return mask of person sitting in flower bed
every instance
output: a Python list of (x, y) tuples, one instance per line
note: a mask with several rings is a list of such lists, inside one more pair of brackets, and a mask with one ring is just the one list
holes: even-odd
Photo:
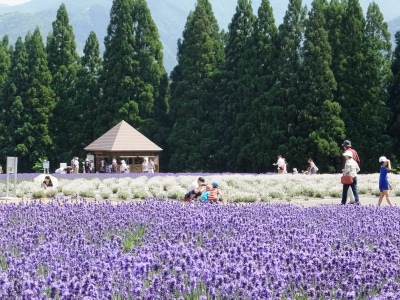
[(204, 202), (204, 203), (208, 201), (209, 199), (210, 191), (212, 188), (212, 186), (210, 185), (206, 185), (206, 189), (202, 194), (200, 198), (200, 201)]
[(218, 181), (214, 181), (212, 184), (212, 189), (211, 187), (210, 193), (208, 197), (208, 201), (209, 199), (211, 203), (217, 203), (220, 197), (219, 185)]
[(185, 195), (184, 200), (186, 202), (190, 201), (194, 198), (196, 198), (200, 197), (205, 189), (206, 184), (205, 183), (204, 184), (205, 180), (203, 177), (199, 177), (197, 180), (197, 181), (192, 182), (189, 186)]
[(46, 189), (48, 187), (53, 187), (53, 184), (51, 179), (50, 176), (45, 176), (45, 178), (41, 185), (42, 188)]

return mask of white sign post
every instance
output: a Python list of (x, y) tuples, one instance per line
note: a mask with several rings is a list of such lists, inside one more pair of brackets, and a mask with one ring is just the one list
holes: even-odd
[(50, 164), (48, 160), (44, 160), (43, 162), (43, 166), (44, 174), (49, 174), (49, 166)]
[(6, 197), (8, 197), (9, 191), (9, 174), (14, 174), (14, 181), (13, 196), (16, 197), (16, 191), (17, 177), (17, 173), (18, 157), (7, 157), (6, 176)]

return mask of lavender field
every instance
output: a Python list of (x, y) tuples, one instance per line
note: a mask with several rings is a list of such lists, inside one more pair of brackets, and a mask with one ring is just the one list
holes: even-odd
[(396, 207), (356, 206), (320, 206), (309, 208), (280, 204), (246, 204), (220, 205), (189, 203), (151, 199), (134, 203), (111, 204), (85, 201), (75, 204), (63, 199), (54, 199), (49, 205), (34, 201), (27, 205), (0, 205), (0, 299), (397, 299), (400, 294), (400, 209)]

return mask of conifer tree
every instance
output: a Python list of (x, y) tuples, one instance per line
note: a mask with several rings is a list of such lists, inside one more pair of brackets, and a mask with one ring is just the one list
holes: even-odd
[(243, 101), (244, 109), (239, 114), (237, 124), (241, 124), (236, 132), (242, 142), (242, 146), (238, 153), (238, 166), (242, 172), (261, 172), (265, 171), (265, 165), (268, 155), (267, 150), (260, 145), (265, 145), (264, 139), (265, 137), (264, 126), (268, 119), (270, 104), (273, 97), (273, 89), (277, 74), (276, 70), (277, 50), (276, 46), (278, 30), (276, 26), (272, 8), (269, 0), (263, 0), (258, 10), (258, 17), (254, 23), (254, 27), (252, 35), (248, 40), (245, 53), (239, 65), (239, 67), (243, 75), (242, 80), (242, 85), (244, 90)]
[[(136, 97), (139, 107), (139, 115), (142, 122), (138, 129), (146, 136), (162, 148), (166, 148), (167, 121), (168, 101), (168, 87), (169, 83), (167, 74), (164, 67), (163, 55), (162, 48), (163, 48), (156, 25), (152, 18), (150, 11), (145, 0), (135, 0), (132, 13), (132, 17), (134, 24), (134, 47), (138, 65), (138, 71), (134, 78), (135, 82), (135, 91)], [(164, 150), (162, 156), (166, 155)]]
[(394, 152), (397, 158), (400, 157), (400, 94), (400, 31), (396, 31), (395, 38), (396, 46), (393, 55), (391, 66), (391, 70), (393, 75), (393, 79), (389, 91), (390, 95), (388, 103), (388, 106), (391, 111), (391, 117), (389, 125), (389, 131), (390, 135), (393, 139), (393, 146)]
[(171, 75), (172, 82), (171, 84), (170, 119), (174, 121), (171, 134), (168, 140), (168, 147), (174, 150), (169, 161), (169, 167), (171, 171), (201, 171), (209, 168), (209, 156), (215, 147), (204, 134), (211, 132), (208, 124), (212, 121), (211, 112), (219, 108), (214, 101), (214, 79), (220, 72), (220, 68), (224, 58), (223, 51), (222, 37), (219, 32), (218, 25), (213, 13), (211, 5), (208, 0), (198, 0), (195, 10), (188, 17), (183, 34), (183, 40), (178, 40), (178, 64), (174, 69)]
[[(364, 158), (363, 171), (372, 172), (376, 170), (375, 165), (376, 157), (382, 156), (382, 153), (391, 153), (392, 149), (392, 141), (388, 133), (388, 124), (390, 117), (390, 111), (388, 107), (388, 89), (393, 75), (391, 69), (391, 41), (387, 23), (385, 22), (377, 4), (373, 2), (369, 6), (366, 14), (364, 52), (364, 64), (362, 76), (363, 80), (363, 85), (360, 95), (363, 99), (358, 115), (368, 116), (368, 118), (360, 118), (359, 130), (361, 130), (364, 137), (360, 143), (360, 150), (367, 154)], [(366, 135), (369, 139), (364, 139)]]
[(95, 129), (93, 125), (96, 119), (96, 108), (98, 107), (100, 99), (100, 89), (99, 78), (102, 68), (102, 61), (100, 55), (100, 49), (98, 40), (94, 32), (90, 32), (83, 51), (84, 55), (80, 60), (80, 67), (77, 74), (76, 93), (76, 103), (73, 114), (78, 118), (76, 123), (80, 127), (75, 130), (75, 142), (71, 146), (73, 152), (80, 157), (84, 155), (84, 148), (92, 142), (95, 138)]
[(6, 82), (2, 90), (2, 95), (0, 105), (0, 116), (2, 121), (0, 124), (0, 153), (2, 157), (10, 156), (14, 155), (16, 144), (15, 134), (17, 129), (23, 124), (24, 120), (22, 119), (23, 111), (23, 99), (25, 99), (28, 88), (28, 55), (23, 41), (21, 37), (16, 40), (15, 49), (12, 53), (11, 58), (11, 62)]
[(139, 76), (139, 64), (136, 58), (135, 51), (135, 43), (133, 13), (133, 0), (114, 0), (110, 14), (110, 23), (107, 29), (107, 35), (105, 38), (105, 51), (103, 57), (103, 68), (101, 78), (102, 97), (97, 111), (96, 136), (102, 135), (114, 125), (123, 120), (136, 127), (140, 124), (138, 96), (135, 92), (135, 76)]
[(1, 96), (1, 92), (7, 80), (8, 73), (10, 65), (10, 55), (8, 47), (8, 36), (4, 36), (1, 42), (0, 43), (0, 98)]
[(19, 172), (30, 172), (35, 163), (42, 159), (47, 158), (53, 146), (53, 142), (50, 134), (49, 123), (49, 119), (52, 115), (55, 104), (55, 96), (51, 86), (51, 81), (52, 77), (48, 67), (47, 56), (45, 51), (42, 37), (38, 28), (32, 34), (28, 34), (25, 39), (25, 44), (21, 44), (21, 38), (17, 41), (10, 73), (10, 79), (7, 85), (7, 93), (8, 101), (13, 101), (9, 113), (9, 130), (12, 135), (8, 140), (11, 144), (7, 150), (7, 155), (17, 156), (19, 159)]
[[(76, 129), (80, 127), (74, 114), (75, 98), (75, 84), (79, 57), (76, 50), (76, 44), (72, 26), (70, 25), (67, 10), (65, 5), (62, 3), (57, 12), (56, 20), (52, 24), (53, 30), (48, 36), (46, 49), (48, 57), (48, 66), (53, 78), (52, 83), (52, 88), (56, 95), (56, 106), (54, 109), (54, 117), (51, 121), (52, 129), (51, 133), (55, 142), (55, 153), (53, 153), (52, 162), (56, 164), (63, 161), (69, 161), (72, 155), (77, 155), (71, 152), (71, 147), (75, 142)], [(59, 119), (63, 119), (62, 123)]]
[(243, 77), (248, 75), (247, 65), (245, 54), (251, 37), (253, 32), (255, 18), (250, 0), (238, 0), (235, 13), (229, 26), (225, 51), (226, 60), (223, 70), (222, 79), (221, 96), (222, 100), (221, 117), (221, 135), (223, 147), (219, 150), (221, 159), (226, 162), (226, 167), (228, 171), (236, 171), (248, 164), (248, 160), (244, 156), (239, 162), (238, 154), (243, 146), (243, 142), (239, 133), (245, 117), (243, 113), (245, 106), (243, 102), (247, 88), (244, 84)]
[(299, 121), (295, 130), (296, 134), (291, 139), (298, 139), (298, 144), (303, 143), (303, 147), (296, 153), (292, 153), (293, 162), (297, 164), (304, 164), (304, 160), (308, 157), (312, 158), (317, 161), (320, 169), (324, 171), (332, 172), (336, 171), (337, 161), (341, 154), (341, 150), (338, 146), (337, 142), (344, 138), (344, 123), (340, 118), (340, 105), (333, 101), (333, 92), (336, 88), (336, 82), (332, 71), (330, 68), (332, 60), (331, 53), (331, 48), (328, 41), (328, 35), (325, 29), (324, 4), (323, 0), (314, 0), (312, 4), (312, 10), (310, 11), (305, 32), (305, 38), (302, 50), (302, 64), (299, 75), (300, 81), (301, 100), (303, 107), (299, 106)]
[(280, 154), (286, 158), (290, 165), (294, 166), (293, 161), (299, 163), (306, 158), (296, 156), (297, 150), (305, 146), (296, 138), (294, 129), (298, 126), (298, 118), (299, 108), (304, 106), (300, 99), (299, 82), (299, 70), (301, 65), (300, 50), (304, 29), (304, 22), (306, 10), (302, 6), (301, 0), (290, 0), (283, 22), (279, 27), (278, 42), (278, 51), (280, 55), (277, 60), (278, 66), (277, 71), (279, 75), (274, 88), (273, 101), (264, 125), (265, 138), (264, 139), (266, 152), (269, 153), (269, 162), (276, 160), (276, 156)]

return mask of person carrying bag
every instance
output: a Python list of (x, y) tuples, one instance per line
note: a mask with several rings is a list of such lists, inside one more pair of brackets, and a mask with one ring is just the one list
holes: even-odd
[(353, 159), (353, 153), (350, 151), (345, 151), (343, 154), (346, 160), (343, 171), (343, 175), (341, 179), (343, 186), (342, 196), (342, 200), (341, 205), (346, 205), (348, 190), (350, 186), (353, 192), (355, 203), (356, 205), (360, 205), (358, 192), (357, 187), (357, 174), (360, 170), (358, 163)]

